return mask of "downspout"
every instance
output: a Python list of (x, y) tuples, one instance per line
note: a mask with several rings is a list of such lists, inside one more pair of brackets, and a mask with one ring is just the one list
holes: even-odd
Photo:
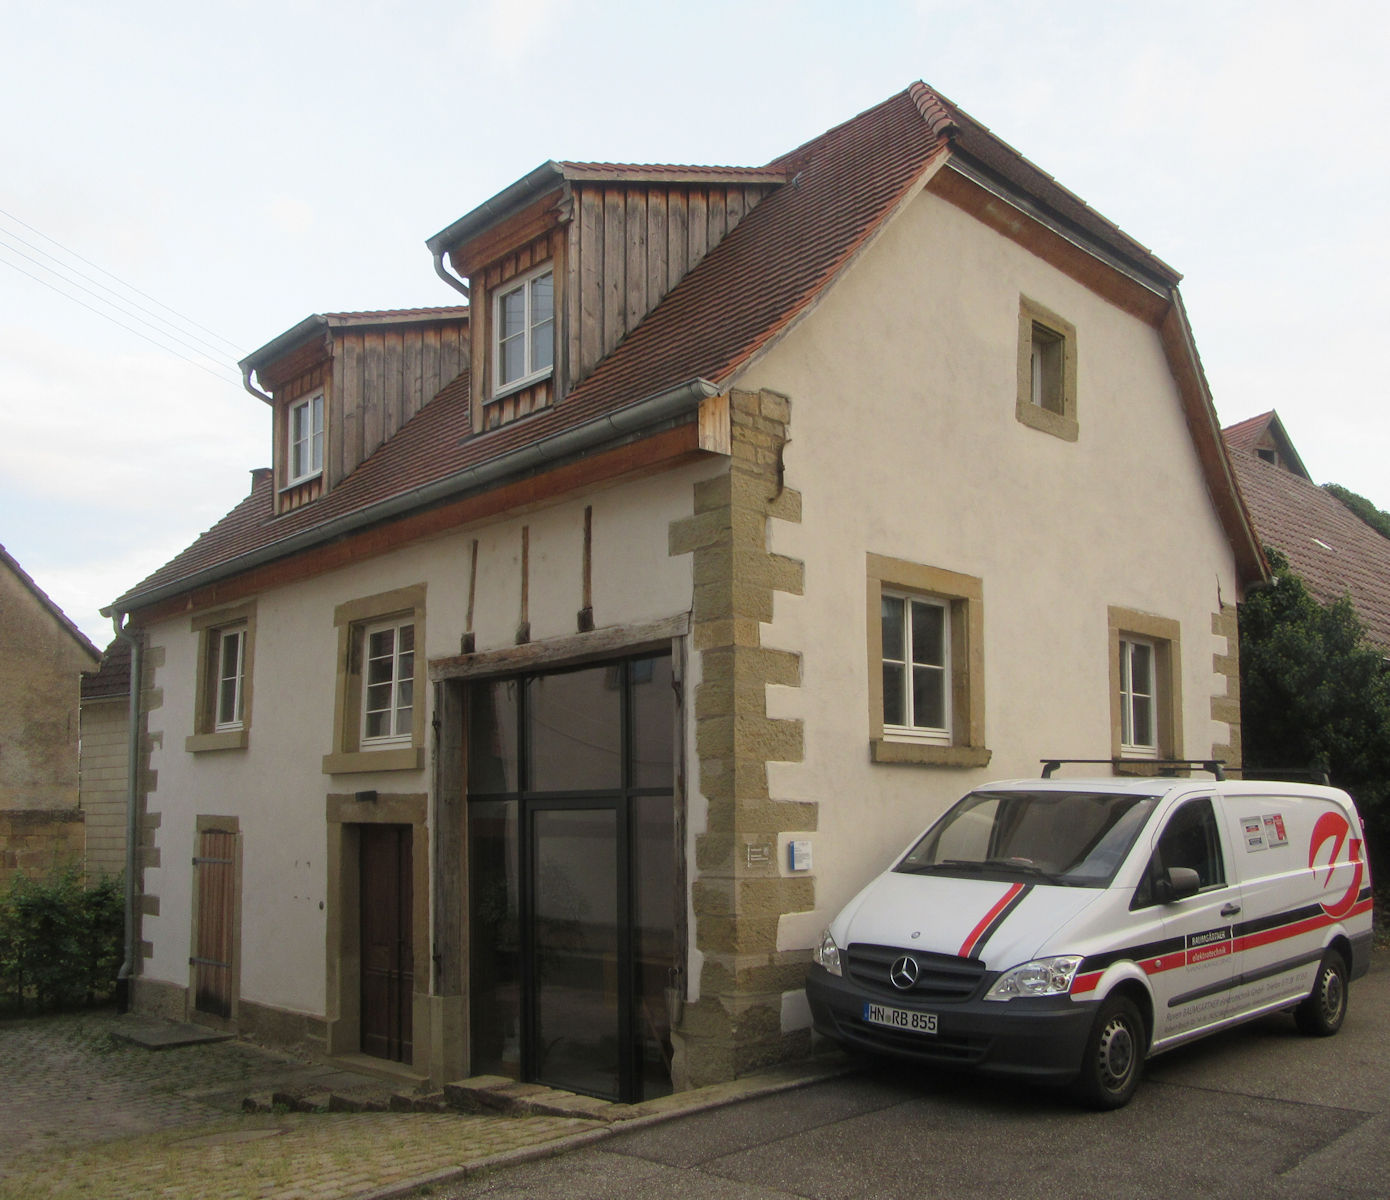
[(124, 958), (117, 975), (116, 1000), (118, 1013), (130, 1011), (131, 980), (135, 972), (138, 948), (136, 933), (136, 866), (138, 859), (139, 815), (139, 767), (142, 654), (142, 639), (122, 624), (122, 613), (113, 611), (112, 618), (116, 636), (130, 645), (130, 690), (128, 710), (125, 881), (124, 896)]
[(431, 246), (434, 268), (437, 275), (471, 302), (470, 286), (459, 277), (451, 273), (446, 267), (444, 262), (446, 251), (442, 246), (436, 249)]

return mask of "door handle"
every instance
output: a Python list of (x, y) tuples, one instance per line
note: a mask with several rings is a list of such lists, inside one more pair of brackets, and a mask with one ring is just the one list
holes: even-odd
[(1225, 916), (1233, 916), (1237, 914), (1241, 911), (1241, 906), (1233, 903), (1228, 903), (1221, 908), (1220, 915)]

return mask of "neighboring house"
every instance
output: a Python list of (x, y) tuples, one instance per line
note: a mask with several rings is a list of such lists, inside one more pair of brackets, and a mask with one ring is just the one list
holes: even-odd
[(1390, 658), (1390, 541), (1364, 522), (1332, 494), (1313, 483), (1276, 412), (1270, 411), (1226, 428), (1222, 433), (1260, 542), (1281, 552), (1312, 594), (1326, 605), (1348, 596), (1361, 623), (1367, 642)]
[(82, 672), (97, 665), (99, 652), (7, 551), (0, 545), (0, 887), (15, 873), (42, 874), (61, 862), (80, 861), (83, 851), (82, 815), (78, 809), (79, 686)]
[(470, 308), (312, 317), (244, 360), (243, 372), (273, 413), (274, 462), (226, 519), (112, 606), (144, 639), (142, 963), (135, 1004), (442, 1080), (493, 1072), (626, 1100), (728, 1078), (810, 1048), (802, 973), (827, 918), (949, 802), (989, 777), (1032, 775), (1045, 755), (1113, 760), (1117, 771), (1152, 771), (1157, 758), (1239, 758), (1235, 602), (1268, 573), (1234, 483), (1171, 269), (937, 94), (919, 83), (762, 168), (547, 163), (429, 239), (438, 273), (469, 293)]
[(121, 874), (125, 868), (128, 791), (128, 753), (131, 658), (129, 642), (117, 637), (106, 647), (97, 670), (85, 672), (81, 681), (80, 804), (84, 816), (86, 870), (91, 877)]

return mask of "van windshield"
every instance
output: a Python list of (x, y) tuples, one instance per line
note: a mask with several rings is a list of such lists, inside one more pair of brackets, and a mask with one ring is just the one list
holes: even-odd
[(1110, 883), (1156, 803), (1158, 796), (1109, 793), (1013, 790), (996, 792), (973, 792), (962, 799), (931, 828), (894, 869), (898, 872), (978, 876), (994, 879), (1030, 879), (1058, 885), (1103, 888)]

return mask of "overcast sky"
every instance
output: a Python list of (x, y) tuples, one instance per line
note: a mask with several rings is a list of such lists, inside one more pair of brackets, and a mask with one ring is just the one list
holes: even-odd
[(434, 275), (423, 240), (547, 159), (761, 164), (922, 78), (1175, 267), (1223, 425), (1276, 407), (1315, 480), (1340, 482), (1390, 510), (1385, 315), (1390, 5), (1352, 2), (1166, 3), (860, 2), (646, 4), (565, 0), (461, 2), (89, 3), (0, 1), (6, 47), (0, 102), (0, 542), (100, 647), (112, 632), (97, 610), (169, 559), (238, 502), (270, 452), (269, 409), (242, 389), (235, 361), (314, 312), (451, 304), (459, 298)]

